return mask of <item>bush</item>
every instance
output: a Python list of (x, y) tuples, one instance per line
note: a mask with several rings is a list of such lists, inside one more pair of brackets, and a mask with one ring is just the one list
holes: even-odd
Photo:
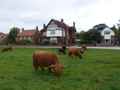
[(32, 40), (31, 40), (25, 39), (27, 40), (21, 40), (16, 43), (19, 45), (29, 45), (33, 44)]

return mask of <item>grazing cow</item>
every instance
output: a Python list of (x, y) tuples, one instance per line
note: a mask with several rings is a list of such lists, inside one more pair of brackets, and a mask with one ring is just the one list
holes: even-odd
[(68, 51), (69, 56), (78, 56), (81, 60), (82, 56), (82, 55), (79, 48), (69, 48)]
[(11, 46), (10, 47), (6, 47), (1, 50), (1, 52), (12, 51), (13, 49)]
[(62, 48), (59, 48), (58, 51), (59, 53), (66, 54), (66, 46), (62, 46)]
[(35, 70), (38, 70), (39, 66), (43, 71), (46, 67), (47, 68), (53, 73), (54, 73), (54, 75), (58, 76), (62, 73), (63, 69), (63, 65), (59, 63), (59, 61), (57, 55), (53, 53), (45, 51), (37, 51), (33, 53), (33, 68), (34, 66)]

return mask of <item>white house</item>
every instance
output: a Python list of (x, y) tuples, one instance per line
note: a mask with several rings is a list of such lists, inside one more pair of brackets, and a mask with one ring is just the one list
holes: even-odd
[(39, 42), (44, 43), (44, 41), (50, 41), (48, 42), (53, 44), (60, 45), (65, 45), (63, 44), (68, 45), (74, 45), (75, 44), (75, 40), (76, 36), (75, 38), (76, 32), (75, 23), (73, 23), (73, 26), (70, 26), (64, 23), (63, 19), (60, 20), (62, 21), (54, 20), (56, 19), (51, 19), (47, 25), (44, 24), (43, 27), (44, 28), (40, 31), (41, 35), (41, 40), (40, 38), (41, 41)]
[(57, 26), (53, 20), (49, 26), (48, 24), (46, 35), (48, 37), (50, 37), (50, 41), (53, 42), (57, 43), (57, 37), (65, 37), (65, 32), (63, 28)]
[(113, 30), (108, 27), (107, 27), (101, 31), (101, 36), (103, 36), (103, 41), (105, 45), (112, 45), (112, 42), (113, 44), (115, 34)]

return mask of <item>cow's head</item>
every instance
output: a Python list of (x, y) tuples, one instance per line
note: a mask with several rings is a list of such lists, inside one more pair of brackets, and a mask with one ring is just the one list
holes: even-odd
[(57, 64), (53, 65), (50, 65), (51, 72), (55, 73), (54, 74), (54, 75), (59, 76), (62, 74), (64, 67), (62, 64)]

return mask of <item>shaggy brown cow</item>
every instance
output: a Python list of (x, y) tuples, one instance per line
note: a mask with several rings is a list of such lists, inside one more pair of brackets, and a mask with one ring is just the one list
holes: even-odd
[(78, 56), (81, 60), (82, 56), (82, 55), (79, 48), (69, 48), (68, 51), (69, 56)]
[(63, 69), (63, 65), (58, 63), (60, 62), (59, 61), (57, 55), (53, 53), (45, 51), (37, 51), (33, 53), (33, 68), (34, 66), (35, 70), (38, 70), (39, 66), (43, 71), (46, 67), (47, 68), (56, 75), (56, 76), (61, 74)]
[(13, 49), (11, 46), (10, 47), (6, 47), (1, 50), (1, 52), (12, 51)]

